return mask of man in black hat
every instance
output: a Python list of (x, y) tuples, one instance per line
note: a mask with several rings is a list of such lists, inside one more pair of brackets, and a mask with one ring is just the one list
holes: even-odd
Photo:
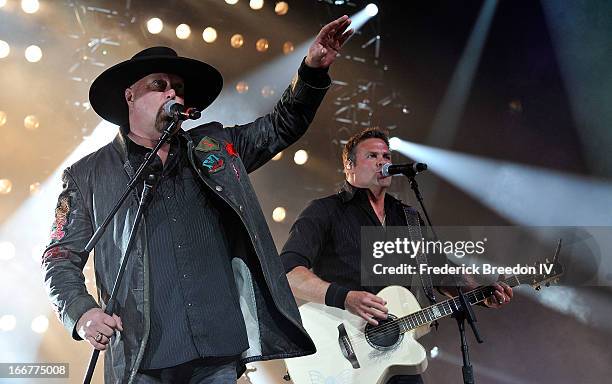
[(155, 47), (142, 51), (129, 60), (108, 69), (95, 80), (90, 89), (90, 104), (101, 117), (120, 126), (122, 130), (112, 142), (66, 169), (63, 175), (64, 188), (59, 197), (51, 244), (44, 250), (43, 265), (46, 288), (62, 322), (76, 340), (87, 340), (94, 348), (105, 351), (105, 378), (107, 382), (175, 382), (224, 383), (235, 382), (247, 362), (299, 356), (314, 353), (314, 345), (304, 329), (268, 227), (247, 174), (257, 169), (294, 142), (305, 132), (331, 82), (326, 71), (351, 33), (349, 17), (344, 16), (323, 27), (310, 48), (296, 76), (272, 112), (251, 123), (224, 129), (219, 123), (204, 124), (186, 132), (181, 130), (160, 149), (158, 160), (159, 178), (152, 198), (141, 221), (112, 317), (104, 313), (139, 204), (137, 190), (123, 205), (95, 247), (94, 258), (99, 303), (87, 293), (82, 270), (89, 256), (82, 251), (93, 232), (110, 211), (147, 152), (157, 144), (169, 118), (162, 108), (170, 101), (201, 109), (210, 105), (222, 90), (222, 77), (216, 69), (202, 62), (178, 56), (171, 48)]

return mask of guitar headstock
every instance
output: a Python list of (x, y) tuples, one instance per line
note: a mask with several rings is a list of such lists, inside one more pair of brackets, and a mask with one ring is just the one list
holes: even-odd
[(553, 284), (557, 284), (561, 275), (564, 274), (563, 267), (559, 261), (559, 255), (562, 244), (562, 239), (559, 239), (555, 253), (551, 262), (547, 257), (544, 263), (540, 262), (535, 262), (535, 268), (540, 273), (529, 275), (528, 279), (530, 279), (524, 283), (531, 285), (534, 289), (539, 290), (541, 289), (542, 285), (549, 287), (551, 283)]

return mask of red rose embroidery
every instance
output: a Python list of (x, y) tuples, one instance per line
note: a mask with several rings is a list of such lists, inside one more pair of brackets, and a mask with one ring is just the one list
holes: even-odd
[(225, 147), (226, 152), (231, 156), (236, 157), (238, 156), (237, 152), (236, 152), (234, 147), (232, 143), (226, 142)]

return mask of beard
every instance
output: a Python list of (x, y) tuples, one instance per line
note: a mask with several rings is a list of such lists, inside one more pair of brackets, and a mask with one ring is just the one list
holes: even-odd
[(164, 115), (163, 109), (164, 105), (161, 105), (156, 115), (154, 126), (155, 130), (160, 133), (162, 133), (166, 128), (168, 124), (171, 120), (171, 118), (165, 114)]

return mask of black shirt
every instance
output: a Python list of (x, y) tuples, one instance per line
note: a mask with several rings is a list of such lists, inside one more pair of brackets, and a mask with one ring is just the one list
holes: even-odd
[[(146, 224), (149, 261), (150, 299), (150, 333), (140, 369), (153, 369), (170, 367), (201, 357), (217, 357), (238, 355), (248, 348), (248, 341), (232, 270), (228, 243), (220, 214), (206, 194), (206, 187), (201, 184), (188, 162), (185, 143), (175, 137), (171, 144), (170, 150), (160, 178), (143, 218)], [(128, 140), (129, 161), (135, 166), (141, 164), (145, 155), (149, 150)], [(156, 161), (161, 168), (161, 161), (158, 157)]]
[[(281, 258), (287, 273), (297, 266), (312, 268), (314, 273), (325, 281), (336, 283), (350, 290), (365, 290), (376, 294), (382, 287), (361, 287), (360, 259), (361, 255), (360, 244), (360, 226), (382, 226), (368, 199), (367, 190), (354, 187), (347, 182), (337, 194), (312, 201), (302, 212), (292, 227), (287, 241), (281, 253)], [(406, 226), (406, 219), (401, 201), (386, 193), (384, 202), (385, 208), (385, 226)]]
[[(360, 270), (361, 260), (360, 240), (361, 226), (382, 226), (368, 199), (367, 190), (354, 187), (346, 181), (338, 194), (312, 201), (302, 212), (292, 227), (287, 241), (281, 253), (281, 258), (287, 273), (297, 266), (312, 268), (314, 273), (325, 281), (335, 283), (348, 290), (364, 290), (375, 294), (383, 288), (362, 286), (360, 282), (361, 276)], [(385, 226), (407, 226), (403, 203), (389, 194), (385, 194)], [(395, 376), (396, 380), (401, 379), (408, 383), (422, 383), (420, 376)]]

